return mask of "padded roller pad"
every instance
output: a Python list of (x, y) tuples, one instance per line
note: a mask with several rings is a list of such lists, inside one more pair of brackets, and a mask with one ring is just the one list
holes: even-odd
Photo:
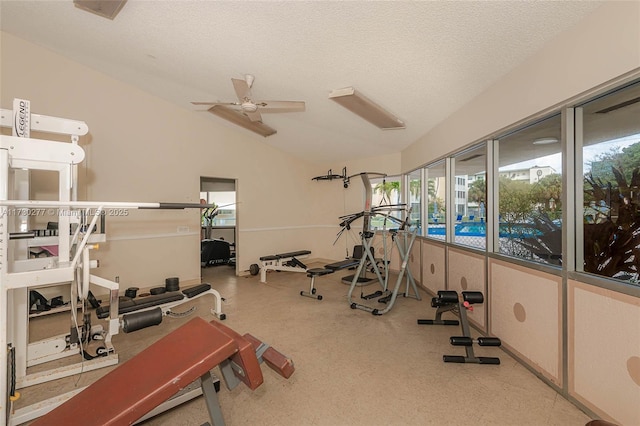
[(469, 303), (470, 304), (481, 304), (484, 302), (484, 298), (482, 293), (481, 292), (473, 291), (468, 291), (466, 292), (462, 292), (463, 300)]
[(456, 291), (446, 290), (442, 290), (437, 292), (437, 296), (440, 300), (441, 303), (458, 303), (458, 295)]
[(479, 347), (480, 346), (501, 346), (501, 341), (499, 338), (495, 337), (480, 337), (477, 339)]
[[(292, 375), (295, 370), (294, 364), (292, 360), (272, 347), (269, 346), (264, 352), (261, 359), (273, 370), (283, 377), (287, 379)], [(246, 333), (243, 337), (251, 343), (256, 352), (262, 343), (261, 341), (250, 334)]]
[(216, 321), (211, 321), (210, 324), (223, 333), (232, 339), (238, 348), (237, 352), (230, 357), (231, 361), (241, 367), (244, 374), (239, 374), (234, 370), (235, 376), (253, 391), (263, 383), (263, 377), (261, 369), (252, 344), (237, 332)]
[(192, 298), (211, 289), (211, 285), (207, 283), (204, 283), (199, 285), (192, 287), (184, 289), (182, 292), (187, 298)]

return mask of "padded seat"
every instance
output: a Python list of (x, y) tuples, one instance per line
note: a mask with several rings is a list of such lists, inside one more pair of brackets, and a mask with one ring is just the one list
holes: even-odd
[[(230, 357), (239, 358), (243, 353), (236, 335), (231, 335), (218, 324), (208, 322), (201, 318), (197, 317), (145, 349), (139, 354), (95, 382), (73, 398), (67, 401), (43, 417), (35, 421), (31, 425), (76, 424), (82, 415), (82, 425), (92, 426), (117, 425), (131, 424), (181, 390)], [(262, 375), (255, 354), (248, 344), (254, 360), (248, 357), (250, 368), (245, 368), (252, 390), (262, 382)]]
[(309, 277), (316, 276), (320, 276), (330, 274), (334, 272), (333, 270), (324, 268), (313, 268), (307, 270), (307, 276)]
[(329, 269), (335, 272), (336, 271), (349, 268), (352, 267), (356, 267), (360, 264), (360, 259), (345, 259), (345, 260), (325, 265), (325, 268)]
[(281, 258), (285, 258), (299, 256), (307, 255), (311, 254), (311, 251), (307, 250), (303, 250), (299, 251), (291, 252), (278, 254), (275, 256), (279, 256)]

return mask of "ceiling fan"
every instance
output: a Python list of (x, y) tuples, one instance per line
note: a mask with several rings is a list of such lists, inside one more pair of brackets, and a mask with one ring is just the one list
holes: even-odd
[(266, 137), (276, 133), (276, 130), (271, 128), (262, 122), (262, 118), (261, 113), (269, 113), (300, 112), (305, 111), (305, 102), (301, 101), (255, 101), (252, 99), (251, 90), (255, 77), (250, 74), (246, 74), (244, 80), (240, 79), (232, 78), (233, 87), (238, 98), (237, 102), (192, 102), (193, 105), (198, 105), (211, 106), (208, 111), (235, 124), (262, 135)]

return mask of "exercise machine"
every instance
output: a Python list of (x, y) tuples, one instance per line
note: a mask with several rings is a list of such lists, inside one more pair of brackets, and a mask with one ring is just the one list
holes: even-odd
[[(13, 411), (12, 402), (19, 396), (17, 389), (117, 364), (118, 356), (112, 343), (112, 336), (118, 333), (121, 326), (119, 315), (119, 283), (92, 274), (99, 265), (90, 255), (106, 238), (104, 231), (106, 209), (121, 211), (128, 209), (177, 209), (210, 207), (194, 203), (149, 203), (77, 201), (77, 166), (86, 156), (79, 144), (79, 137), (88, 133), (88, 126), (84, 122), (30, 113), (30, 101), (15, 99), (12, 110), (0, 110), (0, 125), (12, 128), (12, 136), (0, 134), (0, 424), (16, 424), (32, 420), (50, 410), (52, 405), (38, 404)], [(70, 290), (71, 326), (69, 332), (37, 342), (29, 342), (29, 289), (48, 286), (68, 286)], [(49, 171), (58, 173), (58, 199), (53, 201), (29, 200), (29, 170)], [(87, 306), (91, 286), (100, 287), (108, 293), (109, 307), (105, 325), (92, 326), (88, 321)], [(29, 231), (30, 217), (56, 215), (58, 233)], [(57, 246), (56, 256), (30, 258), (30, 248), (42, 246)], [(85, 360), (86, 345), (99, 336), (102, 345), (96, 357)], [(31, 130), (48, 134), (68, 136), (71, 143), (30, 137)], [(44, 363), (74, 356), (78, 362), (62, 367), (44, 369)], [(221, 317), (221, 296), (212, 288), (210, 293), (216, 298), (215, 315)], [(26, 368), (42, 364), (40, 371), (28, 374)], [(72, 395), (58, 396), (57, 401), (63, 401)]]
[[(478, 357), (474, 354), (473, 347), (474, 343), (480, 346), (501, 346), (501, 340), (496, 337), (480, 337), (473, 339), (470, 332), (470, 328), (467, 316), (467, 310), (473, 310), (473, 304), (480, 304), (484, 302), (484, 298), (482, 292), (470, 291), (466, 291), (462, 292), (462, 301), (460, 301), (457, 291), (448, 291), (442, 290), (437, 292), (437, 297), (433, 297), (431, 301), (431, 306), (437, 308), (434, 320), (422, 319), (417, 320), (418, 325), (461, 325), (462, 332), (463, 336), (450, 336), (450, 342), (452, 346), (465, 346), (466, 356), (447, 355), (443, 355), (443, 362), (464, 363), (491, 364), (496, 365), (500, 364), (500, 359), (496, 357)], [(458, 315), (459, 320), (442, 320), (442, 314), (446, 312), (451, 312)]]
[(229, 242), (221, 239), (205, 239), (201, 241), (201, 267), (206, 268), (204, 267), (212, 266), (229, 264), (231, 259), (231, 246)]
[(308, 292), (304, 291), (300, 291), (300, 295), (306, 297), (315, 298), (318, 300), (322, 300), (322, 296), (318, 294), (314, 286), (316, 277), (327, 275), (342, 270), (356, 267), (360, 263), (360, 259), (356, 257), (325, 265), (323, 268), (313, 268), (307, 270), (307, 277), (311, 277), (310, 284), (310, 288)]
[(76, 424), (79, 415), (83, 415), (83, 425), (93, 426), (129, 424), (149, 418), (156, 408), (191, 383), (199, 381), (200, 391), (204, 396), (210, 419), (214, 426), (224, 426), (224, 420), (211, 376), (211, 370), (218, 365), (227, 388), (231, 391), (242, 382), (253, 391), (264, 382), (260, 366), (262, 361), (283, 377), (288, 379), (295, 370), (292, 360), (248, 333), (243, 336), (216, 321), (208, 322), (201, 318), (196, 317), (147, 348), (131, 359), (98, 380), (54, 410), (32, 423), (33, 426), (56, 424)]
[[(416, 237), (416, 233), (404, 230), (389, 231), (392, 239), (398, 252), (400, 260), (400, 269), (394, 286), (392, 291), (388, 285), (388, 267), (385, 267), (385, 278), (383, 279), (379, 271), (376, 260), (371, 253), (370, 248), (374, 233), (372, 232), (363, 232), (363, 245), (365, 248), (365, 254), (359, 263), (350, 286), (348, 293), (348, 301), (352, 309), (360, 309), (371, 313), (374, 315), (382, 315), (390, 311), (393, 307), (398, 295), (401, 294), (405, 297), (415, 298), (417, 300), (422, 300), (408, 265), (411, 250)], [(371, 307), (354, 301), (353, 297), (353, 293), (359, 282), (358, 278), (367, 265), (372, 265), (371, 267), (377, 276), (381, 289), (369, 295), (361, 295), (361, 298), (367, 300), (379, 297), (378, 301), (387, 305), (383, 309)], [(404, 292), (399, 293), (404, 279), (406, 286)], [(386, 242), (386, 232), (382, 232), (383, 238)]]
[[(189, 300), (193, 300), (206, 295), (213, 295), (215, 299), (215, 304), (211, 311), (211, 313), (221, 320), (225, 320), (227, 315), (222, 312), (221, 299), (216, 296), (216, 290), (212, 289), (211, 285), (207, 283), (203, 283), (192, 287), (186, 288), (181, 291), (171, 291), (158, 294), (135, 298), (128, 297), (120, 298), (118, 306), (118, 316), (125, 315), (124, 319), (126, 322), (126, 315), (135, 312), (140, 312), (149, 310), (159, 308), (164, 316), (175, 315), (184, 315), (174, 313), (171, 309), (183, 304)], [(96, 309), (96, 316), (100, 319), (106, 319), (110, 314), (111, 310), (109, 305), (101, 306)]]
[(308, 250), (299, 250), (301, 251), (290, 252), (260, 257), (261, 266), (254, 264), (251, 265), (250, 270), (251, 274), (255, 275), (260, 271), (260, 282), (266, 283), (267, 279), (266, 275), (269, 270), (277, 271), (298, 272), (306, 272), (307, 268), (305, 264), (298, 259), (301, 258), (305, 258), (312, 252)]
[(343, 184), (344, 188), (348, 188), (349, 184), (349, 178), (347, 175), (347, 170), (344, 166), (341, 174), (337, 174), (333, 173), (332, 169), (329, 169), (326, 175), (317, 176), (311, 179), (314, 180), (319, 181), (323, 180), (327, 180), (331, 181), (335, 179), (339, 179), (343, 180)]
[[(365, 191), (365, 207), (363, 212), (352, 215), (342, 222), (343, 228), (341, 232), (349, 228), (351, 222), (361, 217), (363, 218), (363, 226), (361, 237), (364, 254), (360, 260), (349, 289), (347, 298), (351, 308), (363, 310), (376, 315), (382, 315), (390, 311), (394, 305), (404, 278), (406, 278), (406, 289), (402, 296), (422, 300), (408, 265), (410, 255), (416, 236), (416, 232), (409, 230), (409, 214), (401, 221), (387, 213), (394, 211), (405, 211), (405, 205), (379, 206), (375, 208), (371, 207), (372, 195), (370, 176), (385, 177), (387, 175), (379, 173), (364, 172), (354, 176), (361, 176)], [(394, 289), (389, 291), (388, 280), (388, 262), (386, 244), (384, 249), (385, 255), (383, 262), (385, 269), (385, 279), (381, 275), (372, 245), (375, 234), (370, 228), (370, 220), (372, 215), (381, 214), (392, 221), (400, 222), (399, 229), (391, 231), (382, 231), (381, 234), (385, 245), (387, 240), (387, 232), (389, 232), (400, 257), (400, 268)], [(375, 296), (363, 296), (364, 300), (381, 296), (378, 302), (387, 304), (381, 309), (353, 301), (353, 292), (359, 284), (359, 279), (369, 265), (382, 289), (375, 292)]]

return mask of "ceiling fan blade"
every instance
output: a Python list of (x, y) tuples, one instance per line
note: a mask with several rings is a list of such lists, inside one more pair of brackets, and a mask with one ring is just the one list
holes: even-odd
[(253, 122), (260, 122), (263, 120), (259, 111), (251, 112), (246, 112), (245, 110), (244, 114)]
[(208, 111), (211, 113), (232, 123), (265, 137), (275, 134), (278, 131), (259, 121), (251, 121), (246, 115), (227, 107), (220, 105), (212, 106)]
[(196, 105), (213, 106), (217, 105), (230, 106), (237, 106), (240, 104), (237, 102), (191, 102), (191, 104)]
[(260, 101), (255, 103), (259, 106), (259, 111), (267, 113), (274, 112), (301, 112), (305, 111), (305, 101)]
[(235, 92), (239, 100), (250, 99), (251, 95), (250, 88), (245, 80), (243, 80), (232, 78), (232, 82), (234, 87)]

